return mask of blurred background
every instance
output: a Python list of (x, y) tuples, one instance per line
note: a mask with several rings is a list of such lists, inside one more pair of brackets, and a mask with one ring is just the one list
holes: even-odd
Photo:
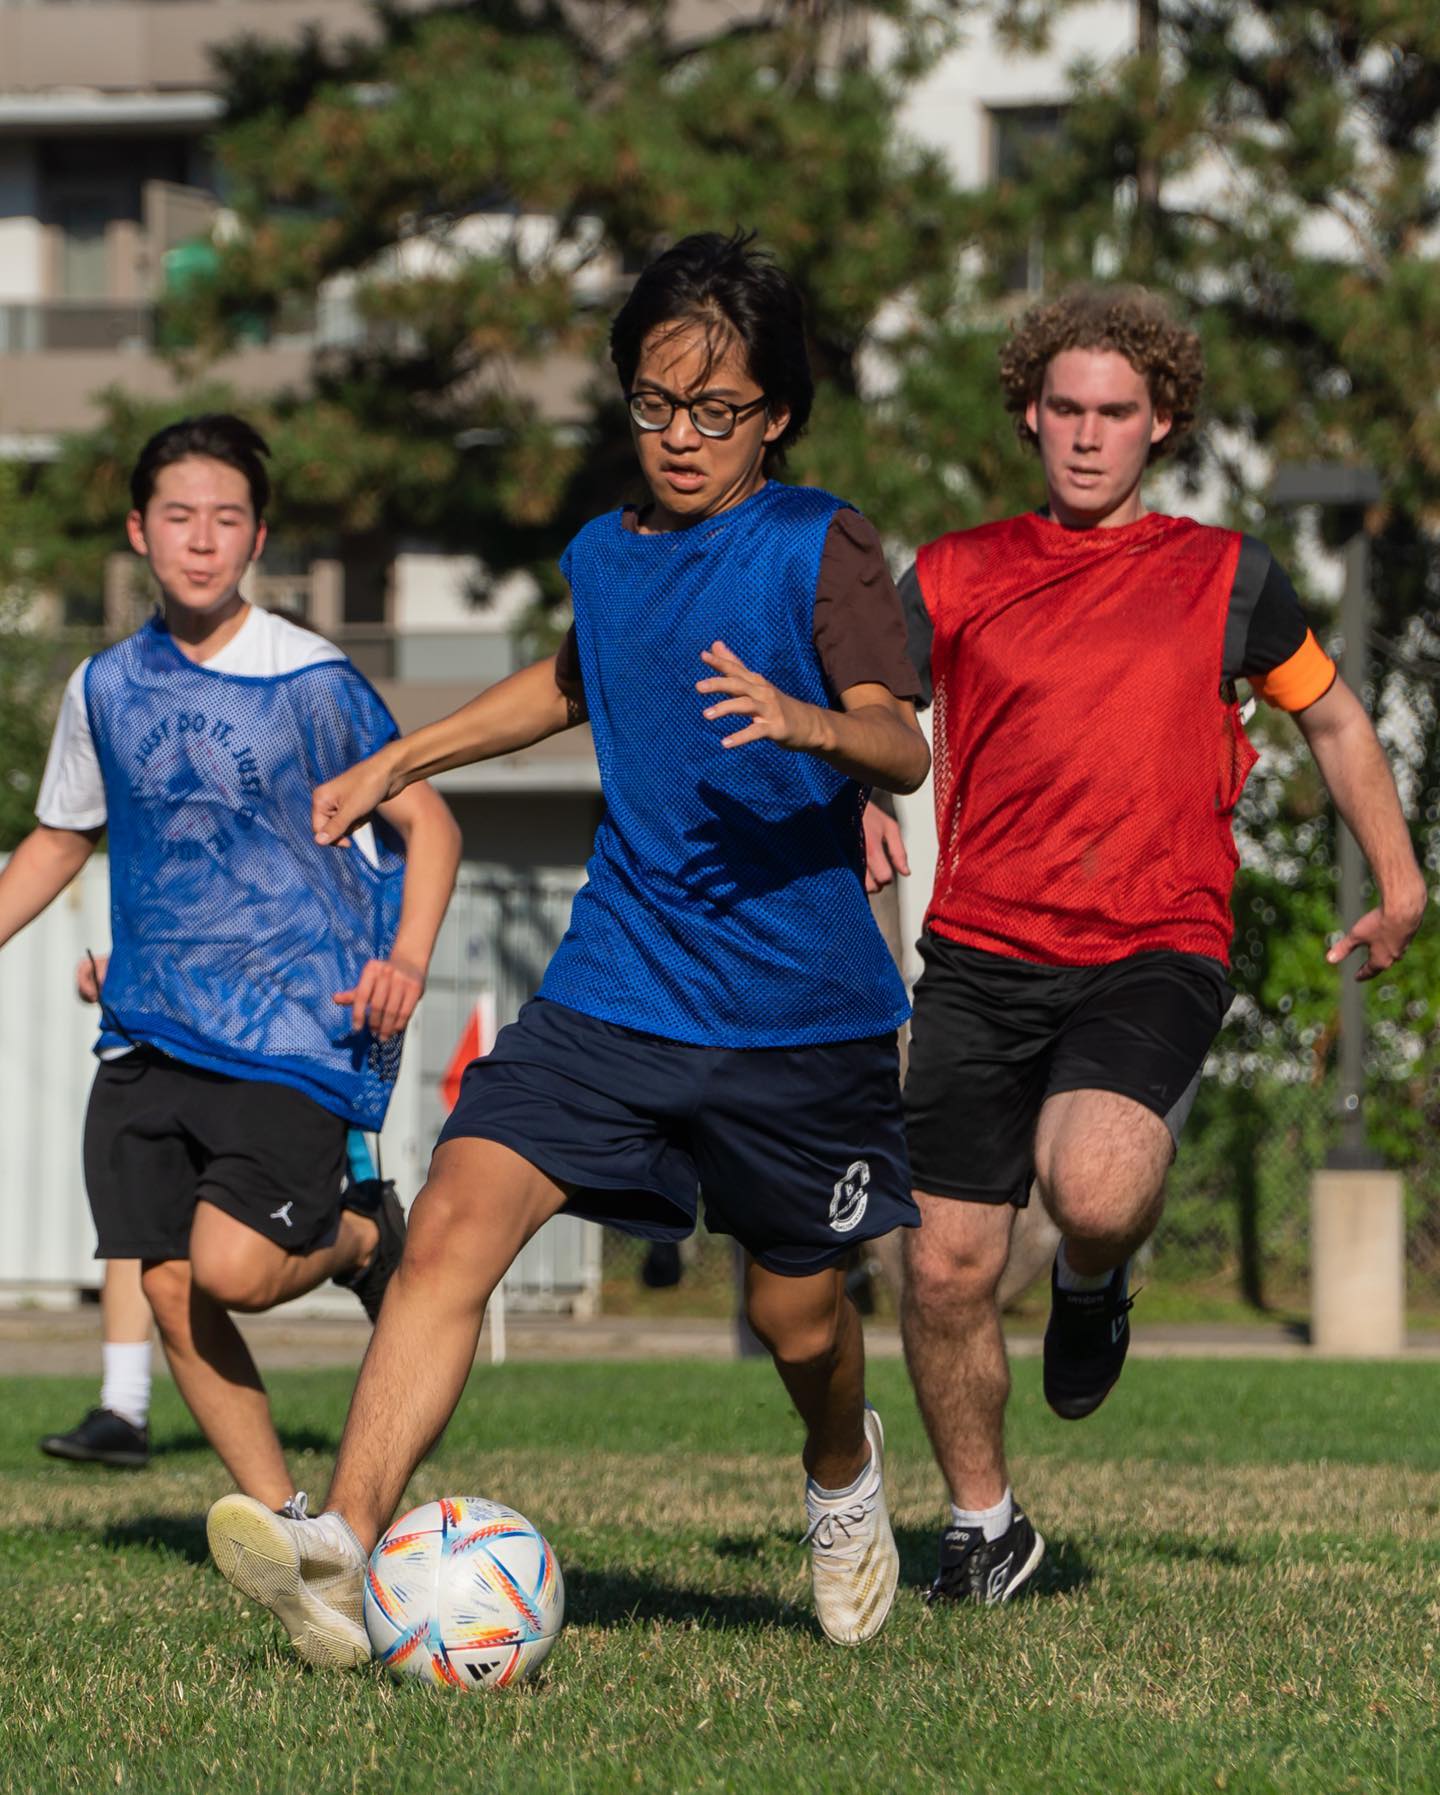
[[(581, 521), (630, 493), (629, 441), (604, 350), (607, 320), (639, 265), (691, 229), (756, 228), (806, 290), (820, 398), (789, 475), (840, 492), (875, 519), (899, 574), (921, 541), (1038, 502), (1040, 477), (999, 406), (995, 352), (1023, 308), (1076, 277), (1140, 280), (1171, 295), (1203, 334), (1210, 372), (1203, 427), (1155, 482), (1150, 503), (1263, 535), (1295, 573), (1326, 645), (1339, 649), (1340, 540), (1359, 531), (1370, 548), (1367, 700), (1392, 755), (1426, 869), (1440, 857), (1440, 614), (1432, 541), (1440, 527), (1439, 20), (1428, 0), (1320, 6), (1278, 0), (982, 1), (492, 0), (448, 6), (352, 0), (0, 0), (0, 852), (26, 833), (62, 680), (81, 657), (141, 622), (151, 598), (122, 537), (129, 463), (154, 427), (195, 408), (243, 409), (271, 438), (277, 494), (267, 555), (247, 591), (338, 641), (411, 728), (553, 646), (565, 624), (555, 557)], [(1333, 814), (1291, 724), (1262, 713), (1250, 725), (1264, 754), (1241, 806), (1234, 1007), (1187, 1134), (1148, 1269), (1155, 1312), (1200, 1319), (1305, 1311), (1309, 1178), (1335, 1140), (1338, 979), (1322, 958), (1337, 919)], [(598, 816), (598, 778), (586, 731), (439, 781), (464, 828), (466, 864), (386, 1134), (387, 1166), (412, 1196), (443, 1112), (439, 1083), (468, 1027), (484, 1038), (516, 1010), (560, 935)], [(44, 1299), (95, 1281), (78, 1156), (91, 1021), (68, 994), (73, 958), (107, 946), (104, 860), (0, 961), (0, 1286)], [(1433, 927), (1369, 994), (1364, 1116), (1371, 1146), (1406, 1179), (1410, 1308), (1440, 1316), (1440, 941)], [(526, 1252), (512, 1294), (535, 1305), (721, 1313), (729, 1306), (729, 1244), (700, 1237), (675, 1288), (641, 1286), (642, 1248), (570, 1222)], [(1268, 501), (1276, 468), (1315, 460), (1373, 467), (1382, 496), (1361, 510)], [(924, 909), (928, 793), (901, 803), (918, 868), (901, 900), (900, 937), (913, 941)]]

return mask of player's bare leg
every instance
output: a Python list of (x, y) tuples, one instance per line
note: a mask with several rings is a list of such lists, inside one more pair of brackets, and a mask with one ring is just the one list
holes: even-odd
[(956, 1600), (991, 1605), (1009, 1600), (1027, 1584), (1043, 1557), (1044, 1542), (1013, 1502), (1004, 1450), (1004, 1416), (1011, 1380), (997, 1297), (1011, 1251), (1015, 1212), (1011, 1205), (967, 1202), (916, 1192), (923, 1225), (905, 1241), (906, 1283), (901, 1322), (907, 1362), (933, 1449), (952, 1496), (951, 1524), (942, 1534), (939, 1571), (930, 1594), (931, 1602)]
[(335, 1241), (306, 1253), (294, 1253), (204, 1199), (196, 1206), (189, 1246), (191, 1267), (197, 1286), (226, 1309), (249, 1313), (263, 1312), (310, 1291), (333, 1277), (356, 1271), (364, 1266), (377, 1247), (380, 1233), (376, 1221), (351, 1209), (341, 1209)]
[(749, 1323), (768, 1350), (807, 1432), (802, 1458), (809, 1476), (806, 1497), (816, 1612), (825, 1634), (837, 1643), (857, 1643), (876, 1634), (888, 1615), (898, 1582), (898, 1560), (883, 1491), (883, 1431), (877, 1414), (864, 1402), (864, 1341), (859, 1315), (844, 1288), (844, 1271), (839, 1265), (805, 1277), (786, 1277), (749, 1261), (746, 1268), (746, 1300)]
[(279, 1515), (243, 1496), (226, 1497), (211, 1509), (206, 1530), (217, 1566), (237, 1587), (278, 1614), (300, 1656), (322, 1667), (353, 1667), (370, 1657), (362, 1619), (362, 1584), (367, 1555), (387, 1525), (413, 1470), (452, 1415), (470, 1371), (488, 1298), (523, 1244), (566, 1200), (566, 1192), (513, 1151), (492, 1142), (466, 1138), (444, 1143), (434, 1154), (430, 1178), (412, 1208), (404, 1256), (392, 1279), (350, 1407), (326, 1510), (318, 1516)]
[(901, 1318), (907, 1364), (930, 1440), (953, 1501), (963, 1509), (986, 1509), (1000, 1500), (1009, 1485), (1002, 1430), (1011, 1377), (995, 1295), (1007, 1261), (1015, 1210), (1008, 1204), (983, 1205), (916, 1192), (923, 1227), (907, 1233), (904, 1245), (906, 1279)]
[(1175, 1150), (1166, 1122), (1138, 1102), (1112, 1092), (1084, 1090), (1058, 1094), (1045, 1101), (1037, 1128), (1035, 1159), (1040, 1194), (1063, 1235), (1053, 1278), (1051, 1317), (1045, 1340), (1045, 1397), (1063, 1418), (1079, 1419), (1098, 1407), (1121, 1374), (1128, 1346), (1128, 1267), (1131, 1256), (1153, 1231), (1163, 1207), (1163, 1183)]
[(252, 1355), (226, 1309), (196, 1286), (187, 1260), (146, 1261), (142, 1280), (176, 1384), (192, 1415), (239, 1488), (268, 1507), (275, 1509), (290, 1499), (294, 1490), (272, 1420), (268, 1400)]
[(458, 1402), (471, 1368), (489, 1296), (524, 1244), (565, 1203), (567, 1192), (519, 1155), (499, 1143), (469, 1138), (447, 1141), (436, 1150), (429, 1179), (412, 1207), (406, 1249), (356, 1384), (326, 1508), (342, 1514), (368, 1552), (385, 1529), (416, 1465), (442, 1432)]

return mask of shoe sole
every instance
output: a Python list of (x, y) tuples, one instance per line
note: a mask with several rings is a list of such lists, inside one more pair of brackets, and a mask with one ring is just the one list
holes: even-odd
[(1067, 1420), (1081, 1420), (1094, 1413), (1103, 1403), (1119, 1381), (1118, 1377), (1097, 1394), (1071, 1398), (1046, 1395), (1047, 1404), (1057, 1417)]
[[(865, 1631), (846, 1634), (834, 1633), (827, 1628), (817, 1605), (816, 1616), (824, 1636), (833, 1643), (841, 1645), (859, 1645), (874, 1637), (882, 1628), (893, 1606), (899, 1583), (899, 1555), (886, 1508), (886, 1525), (890, 1540), (890, 1548), (886, 1565), (889, 1581), (889, 1589), (879, 1614), (865, 1621)], [(867, 1423), (870, 1416), (874, 1418), (874, 1436), (867, 1425), (866, 1432), (878, 1459), (883, 1500), (884, 1456), (884, 1436), (883, 1423), (877, 1411), (867, 1405)]]
[(323, 1669), (354, 1669), (370, 1661), (369, 1641), (361, 1631), (362, 1645), (346, 1618), (313, 1595), (304, 1583), (297, 1549), (282, 1518), (254, 1499), (233, 1495), (216, 1502), (207, 1516), (207, 1538), (212, 1558), (223, 1576), (244, 1595), (271, 1610), (282, 1623), (296, 1652), (306, 1662)]
[(62, 1445), (41, 1442), (39, 1449), (43, 1454), (67, 1462), (100, 1464), (111, 1468), (144, 1469), (149, 1463), (149, 1453), (99, 1452), (71, 1449)]

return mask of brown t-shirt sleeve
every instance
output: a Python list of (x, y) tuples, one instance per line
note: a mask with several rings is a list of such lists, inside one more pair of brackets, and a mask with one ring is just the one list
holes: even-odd
[(575, 630), (573, 623), (566, 633), (556, 654), (555, 679), (557, 687), (568, 697), (583, 701), (583, 679)]
[(871, 683), (885, 685), (897, 699), (916, 700), (923, 689), (907, 653), (905, 624), (899, 599), (875, 527), (856, 511), (841, 508), (833, 515), (822, 554), (814, 604), (813, 639), (828, 684), (836, 697), (852, 686)]

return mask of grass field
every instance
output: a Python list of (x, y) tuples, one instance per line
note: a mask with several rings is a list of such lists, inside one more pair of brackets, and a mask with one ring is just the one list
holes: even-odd
[[(1034, 1361), (1018, 1364), (1013, 1440), (1017, 1490), (1051, 1543), (1038, 1595), (1003, 1610), (926, 1612), (918, 1590), (930, 1570), (941, 1495), (900, 1366), (876, 1365), (870, 1384), (886, 1420), (905, 1587), (882, 1637), (857, 1651), (828, 1647), (810, 1620), (793, 1423), (766, 1364), (528, 1365), (480, 1372), (447, 1437), (416, 1479), (413, 1494), (491, 1494), (526, 1511), (555, 1543), (567, 1575), (569, 1622), (539, 1684), (501, 1695), (467, 1697), (303, 1670), (266, 1613), (251, 1612), (205, 1561), (201, 1513), (226, 1483), (165, 1384), (158, 1394), (154, 1467), (129, 1476), (49, 1464), (32, 1442), (93, 1399), (92, 1385), (44, 1378), (0, 1382), (0, 1459), (6, 1496), (0, 1539), (0, 1789), (18, 1791), (514, 1791), (623, 1790), (1104, 1792), (1440, 1790), (1440, 1731), (1434, 1644), (1440, 1599), (1440, 1365), (1138, 1361), (1104, 1411), (1080, 1427), (1047, 1416)], [(277, 1411), (302, 1484), (322, 1490), (349, 1376), (300, 1372), (274, 1379)]]

